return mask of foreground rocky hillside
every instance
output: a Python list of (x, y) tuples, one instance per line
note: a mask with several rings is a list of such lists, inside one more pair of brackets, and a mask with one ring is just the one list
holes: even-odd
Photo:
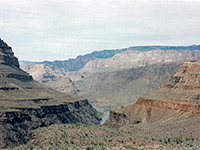
[(165, 122), (157, 123), (147, 123), (134, 125), (130, 124), (119, 128), (108, 128), (104, 126), (94, 126), (77, 124), (69, 125), (53, 125), (49, 127), (46, 127), (35, 130), (32, 135), (32, 140), (28, 144), (21, 146), (12, 148), (15, 150), (24, 150), (31, 149), (35, 150), (46, 149), (62, 149), (75, 150), (92, 150), (90, 149), (101, 150), (103, 149), (108, 150), (171, 150), (196, 150), (200, 149), (200, 142), (199, 144), (200, 135), (199, 130), (200, 132), (200, 117), (199, 116), (195, 117), (187, 118), (176, 120), (178, 119), (170, 120)]
[[(199, 110), (200, 100), (200, 60), (182, 63), (176, 74), (171, 77), (164, 87), (153, 93), (143, 97), (139, 98), (136, 104), (131, 105), (116, 111), (112, 111), (110, 117), (110, 121), (107, 122), (107, 124), (113, 126), (118, 125), (118, 122), (125, 122), (125, 124), (130, 123), (137, 123), (165, 121), (166, 120), (177, 118), (191, 117), (200, 114), (200, 108)], [(114, 119), (118, 117), (118, 120)]]
[(11, 48), (4, 42), (0, 40), (0, 102), (0, 148), (25, 143), (29, 141), (32, 130), (41, 127), (48, 126), (52, 124), (59, 123), (79, 123), (94, 124), (98, 124), (100, 119), (97, 116), (97, 111), (89, 104), (87, 100), (77, 96), (70, 96), (52, 89), (41, 84), (33, 80), (32, 76), (25, 72), (20, 69), (19, 66), (18, 59), (14, 55)]

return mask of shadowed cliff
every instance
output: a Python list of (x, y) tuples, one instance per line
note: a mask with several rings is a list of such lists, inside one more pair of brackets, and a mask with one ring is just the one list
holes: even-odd
[(28, 142), (30, 137), (31, 131), (39, 127), (48, 126), (52, 124), (59, 123), (76, 123), (78, 122), (88, 124), (98, 124), (100, 119), (97, 116), (97, 111), (89, 104), (87, 100), (77, 96), (70, 96), (47, 87), (33, 80), (32, 76), (25, 72), (20, 69), (19, 66), (18, 59), (14, 55), (11, 48), (4, 41), (0, 40), (0, 102), (0, 147), (6, 147), (14, 145), (22, 144)]

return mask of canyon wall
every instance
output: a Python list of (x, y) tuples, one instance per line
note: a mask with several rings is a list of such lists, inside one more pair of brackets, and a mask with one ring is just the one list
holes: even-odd
[[(154, 122), (165, 121), (171, 119), (186, 117), (191, 117), (200, 114), (200, 90), (199, 92), (200, 86), (200, 61), (199, 60), (195, 61), (182, 63), (182, 64), (175, 74), (169, 80), (162, 88), (146, 96), (139, 98), (135, 104), (125, 107), (115, 111), (119, 115), (124, 114), (126, 119), (131, 123), (142, 123), (149, 122), (153, 123)], [(107, 121), (107, 124), (112, 124), (111, 122)], [(110, 118), (111, 121), (114, 118)], [(110, 117), (112, 117), (112, 113), (111, 115)]]
[(43, 85), (34, 80), (33, 80), (32, 76), (20, 69), (19, 66), (18, 59), (14, 55), (11, 48), (4, 41), (0, 40), (0, 102), (0, 148), (8, 147), (20, 144), (23, 144), (29, 141), (31, 137), (32, 130), (39, 127), (48, 126), (52, 124), (59, 123), (74, 123), (95, 124), (99, 124), (101, 119), (98, 117), (98, 113), (89, 103), (87, 99), (77, 96), (66, 95), (66, 94), (57, 91)]

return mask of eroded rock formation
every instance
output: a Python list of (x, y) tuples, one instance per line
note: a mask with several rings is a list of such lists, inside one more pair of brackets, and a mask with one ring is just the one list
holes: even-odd
[(200, 114), (200, 61), (192, 61), (183, 63), (175, 74), (175, 75), (171, 77), (164, 87), (157, 91), (153, 93), (143, 97), (139, 98), (136, 104), (117, 110), (116, 113), (125, 114), (128, 121), (132, 123), (141, 122), (154, 122), (163, 121), (174, 118), (191, 117)]
[(7, 45), (4, 41), (0, 39), (0, 64), (9, 65), (13, 65), (17, 67), (19, 67), (19, 63), (17, 58), (15, 57), (13, 51), (12, 53), (12, 48)]
[(30, 139), (31, 130), (41, 127), (50, 125), (56, 123), (75, 123), (98, 124), (100, 119), (97, 116), (97, 111), (89, 104), (87, 100), (81, 97), (75, 96), (70, 96), (47, 87), (33, 80), (32, 76), (25, 72), (20, 69), (18, 61), (11, 49), (6, 43), (0, 40), (0, 100), (0, 148), (25, 143)]
[(135, 68), (140, 67), (147, 66), (151, 64), (163, 63), (172, 62), (178, 62), (183, 61), (190, 58), (196, 58), (200, 56), (200, 51), (198, 50), (191, 51), (189, 50), (162, 50), (156, 49), (158, 50), (144, 51), (134, 51), (130, 50), (119, 54), (117, 54), (111, 58), (103, 59), (96, 59), (92, 61), (90, 61), (80, 70), (85, 71), (105, 70), (111, 70)]

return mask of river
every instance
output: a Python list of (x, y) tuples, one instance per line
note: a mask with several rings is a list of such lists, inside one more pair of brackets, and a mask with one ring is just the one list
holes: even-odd
[(104, 124), (106, 121), (107, 120), (109, 119), (110, 111), (109, 110), (105, 110), (105, 108), (101, 107), (93, 106), (95, 109), (103, 113), (103, 117), (100, 123), (100, 125)]

